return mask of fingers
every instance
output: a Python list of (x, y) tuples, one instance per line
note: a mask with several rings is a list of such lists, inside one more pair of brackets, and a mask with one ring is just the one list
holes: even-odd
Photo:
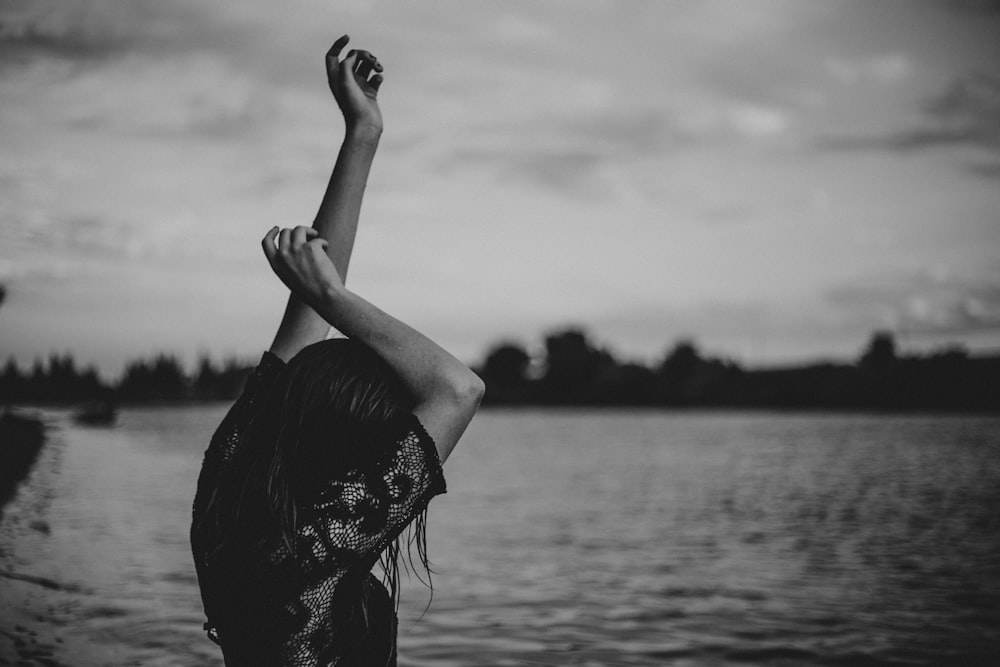
[(374, 100), (384, 80), (382, 74), (384, 68), (373, 54), (367, 50), (351, 49), (342, 60), (338, 60), (341, 52), (350, 39), (345, 34), (335, 42), (326, 55), (328, 83), (339, 103), (343, 103), (342, 96), (347, 91), (359, 91)]
[(367, 67), (369, 72), (372, 70), (379, 72), (383, 72), (383, 66), (379, 63), (378, 58), (369, 51), (365, 50), (351, 50), (347, 55), (356, 55), (359, 67)]
[(364, 50), (357, 51), (358, 57), (358, 63), (356, 71), (360, 79), (367, 80), (372, 71), (378, 72), (382, 72), (383, 68), (378, 62), (377, 58), (368, 51)]
[(319, 237), (319, 232), (313, 228), (304, 226), (298, 226), (293, 229), (286, 228), (282, 229), (276, 226), (269, 230), (262, 241), (263, 249), (269, 260), (274, 260), (279, 253), (289, 252), (309, 243), (318, 241), (327, 242)]
[(292, 230), (286, 228), (279, 231), (277, 244), (279, 253), (285, 253), (289, 251), (291, 247), (291, 238)]
[(340, 59), (338, 58), (342, 50), (347, 44), (349, 41), (349, 36), (345, 34), (335, 41), (326, 55), (327, 61)]
[(307, 243), (310, 239), (314, 239), (318, 236), (318, 232), (314, 228), (303, 226), (298, 226), (292, 231), (291, 236), (292, 247), (296, 248)]
[(325, 254), (327, 250), (329, 245), (327, 239), (318, 238), (314, 238), (308, 242), (307, 246), (314, 251), (317, 251)]
[(275, 244), (275, 240), (279, 232), (279, 228), (275, 226), (267, 232), (262, 241), (263, 251), (269, 262), (273, 265), (277, 254), (277, 248)]
[(361, 57), (356, 68), (356, 73), (360, 80), (366, 80), (371, 73), (374, 64), (372, 60), (367, 58)]
[(352, 72), (355, 77), (355, 81), (365, 82), (373, 72), (380, 73), (384, 71), (383, 66), (379, 63), (377, 58), (369, 52), (364, 50), (351, 50), (344, 59), (339, 63), (338, 72), (342, 82), (347, 83), (351, 78)]
[(276, 226), (268, 231), (262, 241), (263, 250), (274, 273), (294, 292), (307, 301), (310, 294), (315, 296), (328, 286), (342, 285), (343, 281), (328, 255), (328, 242), (313, 228), (299, 225), (293, 229), (280, 229)]
[(341, 61), (337, 71), (341, 83), (344, 83), (352, 79), (352, 73), (357, 65), (357, 53), (353, 50)]

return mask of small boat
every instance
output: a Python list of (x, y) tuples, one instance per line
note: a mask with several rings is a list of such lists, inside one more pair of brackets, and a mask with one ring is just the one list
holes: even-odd
[(76, 423), (93, 426), (109, 426), (114, 424), (117, 419), (117, 408), (113, 403), (106, 401), (99, 401), (86, 404), (73, 414), (73, 418)]

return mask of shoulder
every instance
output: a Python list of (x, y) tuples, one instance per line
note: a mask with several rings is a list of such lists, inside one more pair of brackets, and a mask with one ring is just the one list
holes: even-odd
[(270, 390), (286, 367), (286, 363), (273, 353), (265, 350), (258, 364), (249, 374), (237, 403), (258, 403)]
[(264, 352), (259, 364), (251, 371), (244, 384), (240, 395), (226, 414), (212, 438), (212, 445), (222, 446), (222, 443), (228, 443), (227, 450), (237, 446), (258, 416), (272, 389), (285, 366), (284, 362), (271, 352)]
[(264, 352), (259, 363), (252, 373), (252, 376), (259, 376), (268, 377), (275, 376), (281, 372), (286, 366), (286, 362), (269, 350)]

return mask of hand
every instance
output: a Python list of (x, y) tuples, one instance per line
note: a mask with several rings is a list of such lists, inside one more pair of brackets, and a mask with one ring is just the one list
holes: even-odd
[(319, 238), (317, 230), (303, 226), (281, 230), (276, 226), (269, 231), (262, 241), (263, 250), (274, 272), (296, 296), (309, 305), (313, 305), (321, 301), (330, 289), (343, 288), (343, 282), (339, 273), (327, 254), (327, 240)]
[(339, 60), (339, 55), (350, 39), (345, 35), (336, 41), (326, 55), (326, 66), (329, 86), (344, 116), (348, 127), (364, 127), (374, 129), (381, 132), (383, 126), (381, 113), (377, 103), (377, 93), (383, 81), (382, 75), (383, 67), (370, 52), (362, 50), (351, 50), (343, 60)]

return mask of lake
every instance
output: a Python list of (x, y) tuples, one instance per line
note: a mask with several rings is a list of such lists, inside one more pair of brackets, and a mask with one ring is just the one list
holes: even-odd
[[(429, 550), (435, 573), (433, 597), (415, 578), (404, 582), (399, 641), (401, 665), (435, 667), (478, 665), (995, 665), (1000, 657), (1000, 417), (710, 412), (493, 410), (481, 412), (445, 467), (450, 492), (430, 503)], [(0, 522), (0, 664), (88, 666), (133, 665), (222, 665), (220, 652), (202, 633), (203, 615), (188, 544), (190, 507), (203, 451), (227, 405), (126, 409), (114, 429), (73, 425), (66, 412), (46, 411), (51, 440)]]

